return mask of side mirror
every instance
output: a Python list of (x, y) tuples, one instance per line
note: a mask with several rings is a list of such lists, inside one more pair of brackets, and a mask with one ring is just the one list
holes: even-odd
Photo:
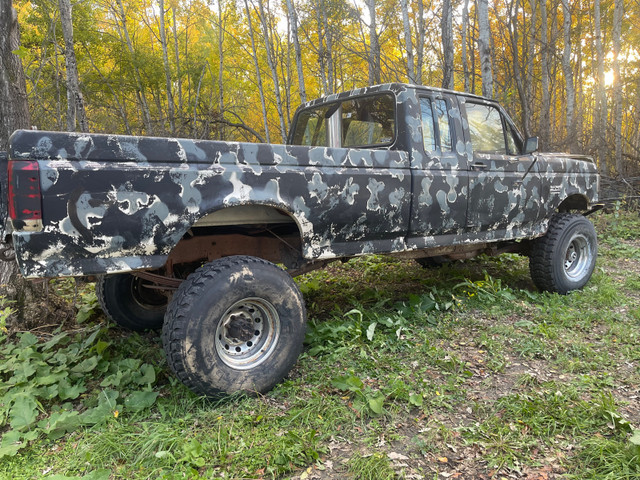
[(533, 153), (537, 151), (539, 147), (539, 141), (538, 137), (528, 137), (525, 144), (524, 154), (529, 154)]

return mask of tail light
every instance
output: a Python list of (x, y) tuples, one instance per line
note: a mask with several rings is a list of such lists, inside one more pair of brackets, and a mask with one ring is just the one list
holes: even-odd
[(42, 229), (42, 207), (39, 176), (39, 170), (38, 163), (34, 161), (10, 160), (8, 167), (8, 199), (9, 215), (12, 221), (14, 230), (31, 231), (37, 231)]

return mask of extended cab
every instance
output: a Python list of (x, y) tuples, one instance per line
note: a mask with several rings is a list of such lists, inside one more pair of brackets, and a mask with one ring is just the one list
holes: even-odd
[[(585, 156), (538, 153), (536, 138), (522, 139), (510, 118), (496, 102), (468, 94), (403, 84), (387, 84), (324, 97), (301, 106), (295, 114), (287, 146), (200, 140), (31, 131), (15, 131), (8, 154), (8, 211), (17, 261), (25, 277), (98, 276), (96, 288), (103, 310), (117, 323), (135, 329), (161, 327), (168, 363), (179, 378), (194, 391), (208, 395), (239, 390), (266, 392), (282, 379), (295, 363), (303, 344), (306, 316), (303, 298), (291, 277), (337, 260), (372, 253), (399, 255), (427, 263), (429, 258), (465, 259), (483, 253), (517, 252), (529, 256), (533, 282), (541, 289), (565, 293), (581, 287), (591, 278), (598, 246), (594, 229), (585, 216), (596, 209), (599, 178), (593, 161)], [(2, 199), (0, 215), (7, 215)]]

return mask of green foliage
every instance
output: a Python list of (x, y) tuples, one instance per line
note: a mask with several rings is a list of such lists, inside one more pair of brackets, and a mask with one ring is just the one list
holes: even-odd
[(110, 362), (107, 356), (109, 343), (100, 339), (107, 334), (103, 327), (96, 327), (73, 336), (65, 332), (58, 332), (45, 341), (28, 332), (18, 334), (18, 343), (4, 343), (0, 348), (0, 395), (0, 425), (5, 428), (0, 445), (0, 457), (14, 455), (33, 441), (42, 437), (54, 440), (83, 427), (99, 425), (118, 418), (121, 413), (134, 413), (150, 408), (154, 403), (159, 393), (150, 391), (156, 380), (155, 368), (136, 359), (123, 359), (117, 362)]

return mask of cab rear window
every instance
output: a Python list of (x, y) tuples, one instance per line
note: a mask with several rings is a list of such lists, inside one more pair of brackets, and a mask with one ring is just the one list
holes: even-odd
[(295, 145), (318, 146), (374, 147), (392, 144), (395, 138), (395, 97), (391, 94), (386, 93), (370, 96), (350, 99), (303, 110), (298, 114), (291, 143)]

